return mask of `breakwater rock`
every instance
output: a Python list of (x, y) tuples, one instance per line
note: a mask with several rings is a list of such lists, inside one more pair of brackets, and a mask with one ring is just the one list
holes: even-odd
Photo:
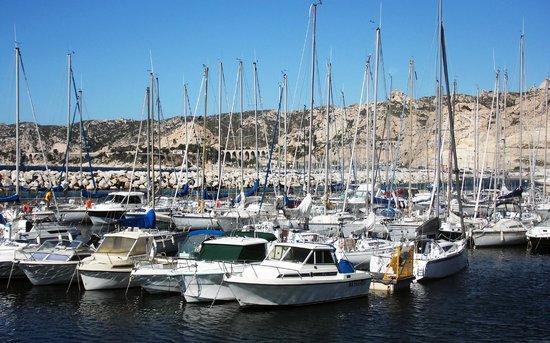
[[(168, 189), (182, 188), (187, 181), (190, 187), (199, 187), (202, 173), (195, 170), (181, 173), (177, 171), (160, 171), (151, 172), (148, 179), (146, 171), (116, 170), (108, 170), (89, 172), (69, 172), (68, 178), (61, 171), (30, 170), (19, 172), (20, 188), (32, 190), (43, 190), (60, 184), (67, 190), (76, 190), (85, 189), (90, 191), (95, 189), (104, 190), (126, 190), (132, 188), (138, 190), (147, 190), (149, 183), (149, 179), (155, 179), (155, 188)], [(222, 188), (241, 188), (241, 177), (245, 188), (253, 187), (255, 180), (259, 177), (260, 187), (264, 187), (265, 172), (257, 174), (255, 170), (247, 169), (241, 173), (240, 169), (233, 168), (224, 170), (222, 178)], [(294, 189), (305, 188), (308, 174), (302, 171), (282, 173), (276, 171), (269, 174), (267, 181), (267, 188), (287, 186)], [(394, 184), (399, 185), (407, 184), (410, 178), (413, 184), (421, 184), (430, 183), (433, 176), (433, 172), (418, 170), (410, 173), (406, 170), (397, 170), (394, 177)], [(0, 170), (0, 186), (4, 189), (14, 188), (16, 181), (16, 172), (12, 170)], [(220, 183), (217, 170), (213, 167), (206, 170), (204, 179), (207, 187), (218, 187)], [(311, 187), (324, 189), (325, 172), (313, 172), (311, 176)], [(344, 184), (349, 177), (337, 170), (329, 174), (330, 184)], [(352, 182), (359, 183), (367, 183), (367, 174), (359, 171)]]

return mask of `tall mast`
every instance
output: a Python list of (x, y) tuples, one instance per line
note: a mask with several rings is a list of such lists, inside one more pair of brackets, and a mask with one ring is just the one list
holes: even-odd
[[(257, 85), (258, 81), (257, 76), (257, 66), (256, 62), (253, 62), (254, 76), (254, 107), (255, 129), (255, 146), (256, 168), (256, 179), (259, 180), (259, 159), (258, 138), (258, 127), (257, 106), (258, 102), (257, 95)], [(285, 113), (285, 126), (286, 124), (286, 111)], [(285, 157), (286, 155), (286, 145), (285, 146)], [(285, 136), (286, 134), (286, 125), (285, 127)], [(286, 74), (285, 76), (285, 83), (286, 81)], [(284, 143), (286, 144), (286, 139)], [(286, 178), (286, 171), (285, 176)]]
[(329, 153), (330, 151), (329, 147), (330, 141), (330, 108), (331, 86), (331, 63), (328, 63), (327, 67), (328, 69), (327, 74), (328, 72), (327, 81), (327, 97), (326, 120), (326, 128), (325, 151), (325, 182), (324, 197), (325, 205), (328, 204), (329, 190), (330, 192), (329, 185), (329, 165), (330, 167), (329, 158)]
[(223, 65), (221, 61), (219, 64), (219, 78), (218, 107), (219, 105), (218, 112), (218, 187), (217, 198), (220, 194), (219, 189), (222, 184), (222, 156), (221, 127), (222, 105), (222, 95), (223, 73)]
[(543, 193), (545, 197), (547, 193), (547, 187), (546, 183), (547, 179), (547, 161), (548, 143), (547, 145), (548, 137), (548, 89), (549, 85), (548, 80), (549, 82), (548, 76), (545, 81), (545, 140), (544, 161), (544, 182)]
[(243, 74), (243, 63), (241, 60), (239, 63), (239, 79), (240, 101), (240, 131), (239, 129), (240, 135), (240, 175), (241, 173), (240, 186), (241, 190), (245, 189), (244, 188), (244, 162), (243, 139)]
[(19, 87), (20, 51), (17, 46), (15, 49), (15, 63), (16, 71), (15, 69), (16, 81), (16, 87), (15, 91), (16, 101), (15, 107), (16, 125), (16, 194), (19, 195), (20, 191), (20, 177), (19, 179), (21, 157), (20, 148), (19, 130), (20, 118), (20, 108), (19, 91)]
[(284, 174), (284, 190), (285, 196), (288, 192), (288, 185), (287, 178), (288, 174), (287, 169), (287, 140), (288, 130), (287, 126), (288, 108), (288, 93), (287, 80), (287, 76), (285, 73), (283, 77), (284, 97), (284, 147), (283, 152)]
[(67, 132), (66, 136), (67, 138), (65, 162), (65, 179), (68, 180), (69, 164), (69, 152), (70, 136), (71, 114), (71, 87), (72, 65), (72, 54), (68, 53), (67, 55), (68, 63), (67, 98)]
[(314, 99), (314, 85), (315, 63), (316, 36), (316, 4), (313, 4), (312, 35), (312, 52), (311, 56), (312, 60), (311, 67), (311, 100), (310, 105), (309, 128), (308, 165), (308, 170), (306, 184), (306, 191), (309, 195), (311, 192), (311, 178), (312, 164), (313, 142), (313, 121)]
[(203, 128), (202, 153), (202, 188), (203, 194), (206, 189), (206, 176), (205, 172), (206, 166), (206, 126), (207, 104), (208, 82), (208, 67), (205, 67), (204, 71), (205, 79), (205, 92), (204, 105)]
[(414, 94), (413, 89), (414, 62), (415, 60), (411, 59), (409, 69), (409, 81), (410, 85), (409, 87), (410, 91), (409, 104), (409, 120), (410, 124), (409, 133), (409, 148), (408, 169), (409, 173), (408, 192), (408, 215), (411, 216), (412, 214), (412, 165), (413, 143), (413, 98)]
[(523, 127), (523, 123), (524, 101), (523, 97), (524, 95), (524, 61), (523, 40), (524, 36), (522, 31), (520, 38), (520, 78), (519, 76), (520, 83), (519, 87), (520, 105), (520, 112), (519, 116), (520, 128), (519, 137), (520, 141), (519, 146), (519, 186), (522, 187), (522, 179), (523, 169), (522, 165), (523, 155), (523, 149), (522, 145), (523, 139), (522, 140)]
[(500, 149), (501, 126), (500, 109), (500, 97), (499, 99), (500, 91), (500, 70), (497, 70), (496, 79), (496, 113), (495, 111), (496, 119), (496, 128), (495, 145), (494, 164), (495, 172), (494, 170), (495, 176), (495, 189), (498, 189), (499, 185), (500, 173), (499, 169), (500, 167), (499, 163)]
[(376, 28), (376, 48), (375, 65), (374, 88), (374, 109), (372, 123), (372, 131), (371, 172), (372, 183), (371, 194), (371, 209), (373, 208), (374, 202), (376, 178), (375, 176), (376, 154), (376, 126), (378, 110), (377, 107), (378, 90), (379, 66), (380, 44), (380, 28)]
[(188, 85), (184, 84), (184, 114), (185, 136), (185, 151), (184, 155), (185, 163), (185, 182), (188, 183), (188, 156), (187, 151), (188, 153), (189, 138), (189, 134), (187, 124), (187, 115), (188, 117), (187, 108), (187, 101), (188, 97), (187, 90), (187, 86)]
[(146, 87), (147, 97), (147, 109), (146, 132), (146, 161), (147, 183), (147, 203), (150, 203), (150, 179), (151, 175), (150, 164), (150, 134), (151, 102), (151, 91), (150, 87)]
[[(83, 169), (82, 165), (83, 161), (82, 158), (83, 136), (83, 126), (82, 109), (83, 104), (82, 89), (80, 89), (78, 93), (77, 102), (78, 100), (79, 116), (79, 144), (80, 148), (79, 155), (79, 160), (80, 186), (82, 186), (83, 174)], [(94, 193), (96, 190), (94, 186), (94, 188)]]
[[(504, 166), (506, 166), (506, 148), (507, 126), (507, 92), (508, 78), (508, 74), (506, 70), (504, 72), (504, 91), (503, 108), (504, 112), (502, 120), (502, 140), (503, 144), (502, 151), (502, 155), (504, 158)], [(503, 183), (506, 182), (504, 172), (505, 174), (504, 167), (503, 169)]]

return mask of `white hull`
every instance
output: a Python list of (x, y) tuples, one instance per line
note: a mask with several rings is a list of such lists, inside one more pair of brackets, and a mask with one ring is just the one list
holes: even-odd
[(179, 229), (183, 229), (187, 228), (191, 229), (220, 228), (220, 227), (216, 219), (208, 213), (203, 214), (184, 213), (186, 214), (176, 214), (172, 216), (172, 220), (175, 226)]
[(414, 274), (417, 282), (422, 281), (426, 281), (432, 279), (441, 279), (455, 274), (465, 268), (468, 264), (466, 240), (456, 241), (458, 246), (455, 252), (444, 255), (433, 257), (415, 253), (414, 262), (413, 261)]
[(224, 282), (223, 279), (224, 273), (196, 275), (185, 275), (180, 278), (180, 290), (182, 281), (184, 283), (185, 291), (183, 294), (187, 302), (201, 302), (224, 301), (232, 301), (236, 300), (234, 294)]
[(135, 287), (139, 286), (135, 280), (130, 281), (131, 268), (119, 268), (122, 270), (116, 271), (104, 271), (82, 270), (78, 270), (85, 290), (117, 289), (131, 287)]
[(36, 286), (39, 285), (67, 284), (71, 282), (71, 281), (78, 282), (77, 276), (74, 274), (79, 261), (62, 262), (42, 261), (19, 261), (18, 266), (25, 274), (32, 284)]
[(357, 272), (353, 274), (341, 274), (331, 277), (306, 277), (267, 279), (255, 279), (232, 276), (225, 280), (241, 306), (291, 306), (324, 303), (365, 296), (368, 294), (371, 281), (370, 274)]
[(476, 231), (473, 231), (472, 238), (474, 242), (475, 247), (503, 246), (518, 245), (525, 244), (527, 240), (526, 234), (526, 230), (518, 231), (508, 231), (484, 230)]
[(146, 291), (151, 294), (168, 293), (181, 293), (180, 287), (176, 278), (170, 275), (173, 269), (163, 268), (156, 269), (150, 268), (140, 268), (131, 272), (131, 278)]
[(88, 215), (92, 223), (97, 226), (104, 225), (110, 225), (116, 223), (122, 216), (127, 210), (115, 211), (110, 211), (107, 213), (103, 211), (95, 211), (89, 210)]

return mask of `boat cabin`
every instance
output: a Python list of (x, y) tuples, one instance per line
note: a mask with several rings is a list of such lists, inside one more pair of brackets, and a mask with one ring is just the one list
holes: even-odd
[(207, 240), (202, 243), (202, 246), (197, 260), (232, 262), (258, 262), (264, 260), (267, 252), (267, 240), (259, 238), (235, 237), (221, 237), (223, 238)]

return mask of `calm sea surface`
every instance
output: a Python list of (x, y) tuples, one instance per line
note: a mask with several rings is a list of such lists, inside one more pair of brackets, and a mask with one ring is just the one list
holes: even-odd
[(65, 286), (48, 286), (34, 287), (27, 281), (12, 282), (7, 290), (5, 281), (0, 283), (0, 342), (221, 342), (236, 341), (357, 342), (361, 341), (478, 342), (550, 342), (550, 255), (527, 255), (525, 248), (470, 250), (468, 268), (453, 277), (426, 284), (413, 284), (410, 291), (391, 295), (370, 293), (368, 297), (329, 304), (294, 308), (241, 310), (236, 302), (211, 305), (186, 304), (181, 296), (152, 296), (137, 289), (102, 291), (83, 291), (74, 285), (69, 289)]

